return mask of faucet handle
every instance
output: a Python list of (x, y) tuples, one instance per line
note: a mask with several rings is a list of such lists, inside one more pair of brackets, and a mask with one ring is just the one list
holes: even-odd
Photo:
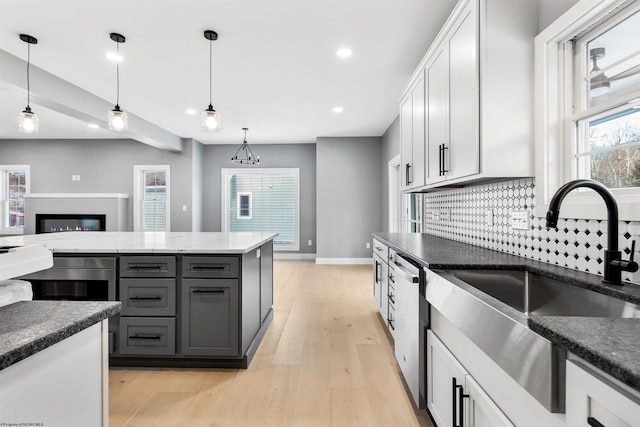
[(623, 271), (634, 272), (638, 271), (639, 267), (638, 262), (637, 264), (634, 260), (635, 248), (636, 241), (632, 240), (630, 259), (627, 261), (621, 261), (621, 268)]

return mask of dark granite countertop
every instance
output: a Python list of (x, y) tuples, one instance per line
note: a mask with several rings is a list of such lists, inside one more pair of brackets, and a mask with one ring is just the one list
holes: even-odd
[[(374, 233), (374, 237), (393, 248), (399, 253), (406, 255), (431, 270), (456, 269), (522, 269), (564, 281), (573, 285), (586, 288), (640, 305), (640, 286), (628, 283), (623, 286), (616, 287), (603, 284), (601, 276), (595, 275), (476, 246), (424, 234), (386, 233)], [(528, 321), (530, 329), (596, 366), (636, 390), (640, 391), (640, 319), (609, 318), (597, 317), (531, 316)]]
[(0, 371), (89, 327), (120, 312), (121, 308), (121, 302), (85, 301), (24, 301), (0, 307)]
[(530, 329), (569, 351), (633, 388), (640, 391), (640, 327), (640, 319), (630, 318), (602, 318), (551, 316), (531, 316), (528, 321)]

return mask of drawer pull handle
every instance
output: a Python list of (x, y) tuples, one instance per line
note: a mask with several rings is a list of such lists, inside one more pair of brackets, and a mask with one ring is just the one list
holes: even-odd
[(391, 295), (388, 295), (388, 298), (391, 303), (395, 305), (394, 295), (393, 294), (389, 294)]
[(223, 289), (195, 289), (191, 292), (196, 293), (223, 293), (226, 291)]
[(595, 427), (605, 427), (604, 424), (601, 423), (596, 419), (592, 417), (588, 417), (587, 420), (587, 422), (590, 426)]
[(141, 335), (135, 334), (137, 335), (129, 336), (129, 339), (133, 339), (150, 340), (160, 340), (161, 338), (161, 336), (157, 335)]
[(158, 265), (130, 265), (128, 268), (132, 270), (162, 270), (164, 266)]
[(192, 265), (191, 268), (193, 270), (212, 270), (217, 271), (226, 269), (225, 268), (225, 266), (217, 266), (197, 265)]
[(129, 297), (130, 300), (160, 300), (163, 298), (159, 296), (154, 296), (156, 297)]
[(389, 319), (388, 320), (389, 325), (392, 330), (395, 330), (394, 321), (395, 320)]

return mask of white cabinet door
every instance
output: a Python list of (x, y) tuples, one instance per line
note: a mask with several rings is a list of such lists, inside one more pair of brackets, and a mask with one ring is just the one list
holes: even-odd
[(477, 1), (469, 1), (452, 26), (446, 38), (438, 49), (434, 50), (432, 58), (427, 64), (426, 72), (427, 86), (427, 123), (428, 171), (427, 184), (434, 184), (442, 181), (479, 173), (480, 169), (479, 120), (478, 26)]
[(412, 157), (413, 163), (411, 173), (411, 188), (417, 188), (425, 185), (426, 152), (425, 107), (425, 92), (424, 71), (415, 84), (412, 90), (412, 115), (413, 119), (412, 124)]
[(605, 426), (610, 427), (637, 427), (640, 423), (640, 396), (632, 391), (626, 390), (610, 381), (601, 374), (597, 374), (594, 367), (593, 372), (589, 372), (577, 363), (568, 359), (566, 373), (567, 378), (566, 389), (566, 415), (567, 427)]
[(448, 119), (449, 115), (448, 111), (449, 99), (448, 89), (449, 85), (448, 66), (448, 50), (445, 45), (435, 52), (432, 61), (428, 64), (425, 72), (427, 81), (427, 124), (428, 170), (427, 184), (433, 184), (444, 180), (446, 176), (443, 165), (443, 147), (446, 147), (448, 143)]
[(467, 375), (465, 380), (466, 396), (463, 401), (466, 422), (463, 426), (474, 427), (515, 427), (510, 421), (490, 398), (480, 387), (478, 383), (474, 380), (472, 376)]
[(411, 179), (410, 174), (413, 161), (412, 144), (412, 101), (411, 94), (400, 103), (400, 132), (401, 154), (401, 163), (400, 167), (401, 171), (401, 190), (406, 190), (410, 188)]
[[(427, 406), (438, 427), (449, 427), (459, 424), (457, 405), (458, 385), (463, 385), (465, 380), (467, 373), (463, 367), (440, 341), (430, 329), (427, 334)], [(456, 418), (454, 421), (454, 413)]]
[(457, 178), (479, 173), (480, 159), (479, 130), (479, 75), (478, 52), (479, 24), (477, 10), (477, 1), (471, 0), (454, 26), (448, 41), (449, 63), (449, 125), (448, 154), (445, 150), (445, 164), (447, 172), (447, 179)]

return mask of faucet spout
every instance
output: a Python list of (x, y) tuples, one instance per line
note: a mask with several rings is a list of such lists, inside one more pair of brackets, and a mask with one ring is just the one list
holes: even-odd
[(597, 181), (586, 179), (578, 179), (567, 183), (560, 187), (551, 199), (546, 217), (546, 226), (549, 228), (557, 228), (557, 225), (561, 203), (569, 192), (577, 188), (582, 187), (589, 188), (596, 191), (604, 200), (607, 208), (607, 248), (605, 249), (604, 264), (604, 282), (608, 284), (618, 285), (622, 285), (621, 271), (637, 271), (638, 267), (637, 263), (633, 262), (633, 252), (629, 261), (622, 261), (621, 257), (621, 253), (618, 249), (618, 208), (614, 197), (610, 190), (605, 186)]

